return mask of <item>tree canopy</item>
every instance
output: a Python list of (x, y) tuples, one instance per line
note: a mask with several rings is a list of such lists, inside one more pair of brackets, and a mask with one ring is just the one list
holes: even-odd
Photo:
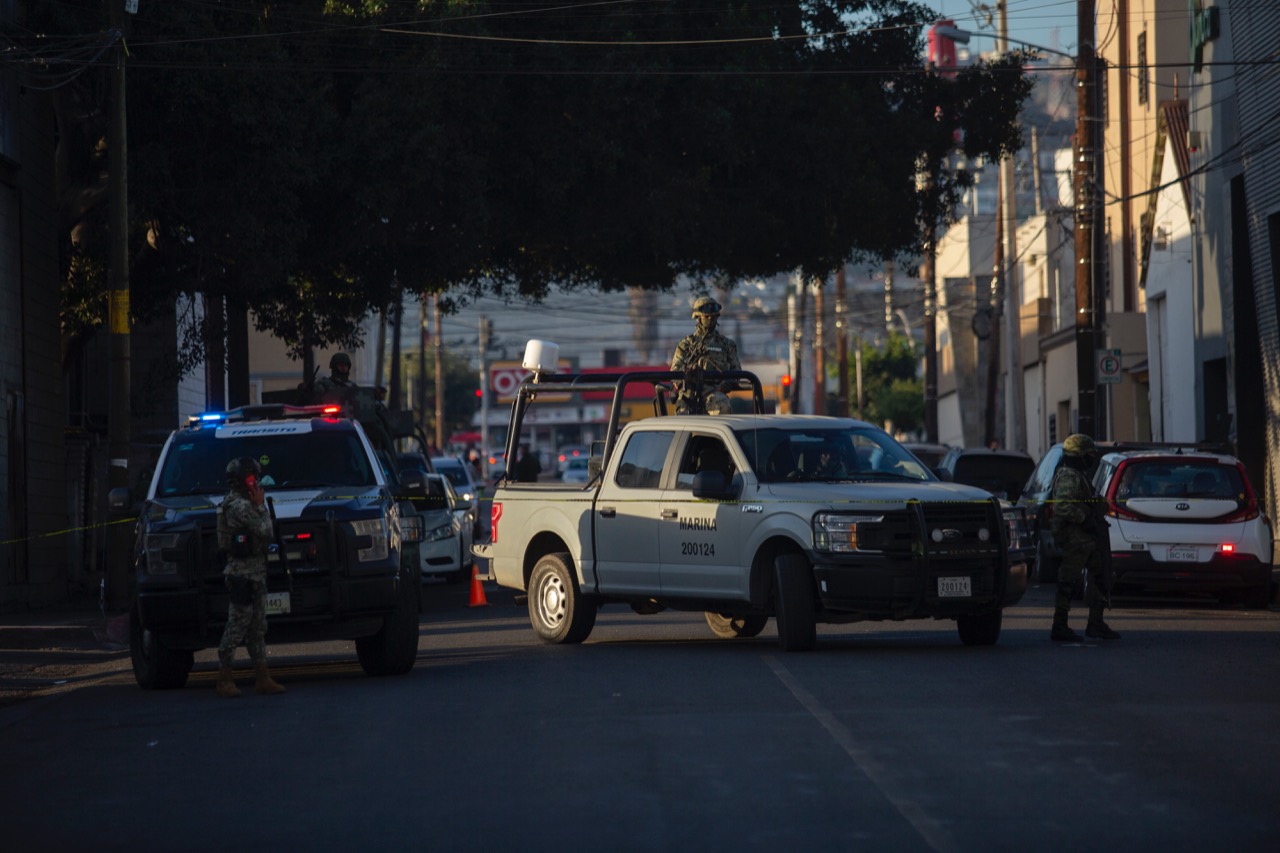
[[(780, 3), (711, 3), (695, 0), (549, 4), (543, 8), (468, 0), (167, 0), (143, 3), (127, 22), (131, 275), (138, 309), (175, 292), (227, 295), (247, 303), (261, 324), (294, 350), (354, 341), (361, 317), (394, 301), (397, 285), (419, 293), (544, 295), (551, 286), (667, 288), (682, 274), (731, 279), (797, 269), (822, 275), (853, 259), (897, 256), (919, 248), (923, 222), (944, 218), (965, 174), (940, 179), (939, 166), (953, 150), (994, 159), (1020, 146), (1017, 114), (1031, 87), (1017, 56), (944, 76), (924, 65), (922, 31), (936, 13), (904, 0), (792, 0)], [(67, 147), (63, 192), (100, 194), (105, 87), (93, 68), (55, 96), (90, 108), (60, 110), (60, 144)], [(87, 317), (106, 254), (91, 203), (66, 214), (69, 317)], [(56, 4), (29, 3), (12, 38), (30, 43), (33, 33), (94, 33), (103, 25), (101, 0), (69, 0)], [(917, 189), (921, 171), (935, 173), (929, 194)]]

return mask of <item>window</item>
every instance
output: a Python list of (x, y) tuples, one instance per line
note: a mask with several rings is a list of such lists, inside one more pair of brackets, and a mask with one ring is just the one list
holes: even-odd
[(615, 482), (619, 486), (625, 488), (659, 488), (661, 481), (663, 468), (674, 434), (668, 431), (640, 432), (633, 435), (623, 450)]
[(677, 488), (691, 488), (694, 476), (698, 472), (709, 470), (718, 470), (724, 475), (726, 483), (731, 479), (736, 470), (731, 456), (721, 440), (713, 436), (702, 436), (696, 435), (691, 437), (685, 449), (677, 475)]
[(1149, 101), (1149, 70), (1147, 60), (1147, 33), (1144, 31), (1138, 35), (1137, 42), (1138, 65), (1137, 74), (1137, 96), (1139, 104), (1146, 105)]

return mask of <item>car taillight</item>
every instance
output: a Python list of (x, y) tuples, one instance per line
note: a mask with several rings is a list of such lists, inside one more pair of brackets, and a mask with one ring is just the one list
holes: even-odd
[(1261, 510), (1257, 497), (1245, 472), (1242, 464), (1237, 463), (1237, 469), (1239, 473), (1244, 491), (1243, 499), (1238, 502), (1238, 510), (1221, 519), (1221, 523), (1249, 521), (1259, 517)]
[(502, 514), (502, 503), (494, 501), (491, 505), (491, 532), (490, 541), (494, 543), (498, 542), (498, 524)]
[(1233, 553), (1235, 549), (1234, 544), (1229, 543), (1225, 543), (1220, 546), (1220, 551), (1224, 553)]
[(1129, 510), (1122, 500), (1116, 498), (1124, 467), (1124, 462), (1113, 475), (1104, 498), (1107, 502), (1107, 514), (1118, 519), (1140, 520), (1140, 516)]

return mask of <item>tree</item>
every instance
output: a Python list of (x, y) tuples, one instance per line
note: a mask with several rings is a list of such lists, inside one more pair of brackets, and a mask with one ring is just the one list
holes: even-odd
[(862, 344), (862, 375), (864, 399), (864, 416), (869, 422), (879, 424), (891, 422), (896, 430), (909, 433), (922, 428), (924, 414), (923, 387), (919, 374), (919, 355), (911, 338), (897, 332), (890, 332), (884, 347), (879, 349), (866, 340)]
[[(166, 304), (165, 294), (194, 292), (232, 297), (252, 309), (260, 327), (284, 340), (296, 355), (332, 343), (354, 344), (360, 318), (393, 302), (397, 284), (425, 292), (543, 295), (551, 286), (668, 288), (682, 274), (732, 279), (797, 269), (820, 276), (851, 259), (890, 256), (918, 249), (922, 221), (937, 222), (968, 178), (942, 175), (940, 167), (961, 133), (966, 154), (991, 156), (1018, 147), (1017, 111), (1030, 86), (1015, 63), (984, 64), (948, 80), (923, 67), (921, 29), (935, 13), (904, 0), (799, 0), (770, 4), (707, 4), (698, 0), (530, 9), (521, 14), (482, 0), (249, 0), (234, 4), (148, 3), (129, 18), (130, 184), (135, 311)], [(31, 30), (94, 33), (102, 23), (99, 0), (70, 0), (60, 4), (28, 4), (25, 24)], [(102, 251), (86, 240), (78, 266), (66, 265), (78, 299), (92, 307)], [(916, 191), (920, 171), (937, 173), (929, 194)], [(94, 76), (83, 75), (83, 99), (95, 104)], [(86, 140), (101, 114), (85, 109)], [(80, 170), (86, 185), (102, 173), (93, 166)]]

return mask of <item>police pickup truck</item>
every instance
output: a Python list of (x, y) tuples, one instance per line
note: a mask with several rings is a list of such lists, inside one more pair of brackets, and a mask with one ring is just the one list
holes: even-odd
[[(553, 375), (541, 367), (545, 359), (526, 353), (525, 368), (535, 371), (517, 391), (510, 418), (507, 451), (515, 451), (529, 407), (542, 395), (607, 390), (614, 392), (605, 440), (587, 485), (498, 481), (493, 498), (491, 538), (472, 550), (489, 561), (489, 580), (526, 593), (532, 628), (547, 643), (575, 643), (587, 639), (602, 603), (626, 603), (639, 614), (669, 609), (704, 611), (711, 632), (723, 638), (756, 636), (773, 616), (783, 650), (809, 650), (816, 644), (816, 624), (929, 618), (954, 620), (964, 645), (992, 645), (999, 639), (1003, 609), (1019, 602), (1026, 589), (1026, 564), (1009, 559), (1020, 552), (1015, 521), (987, 491), (940, 481), (883, 430), (858, 420), (820, 416), (764, 414), (760, 380), (748, 372), (707, 373), (696, 380), (718, 388), (735, 383), (752, 388), (750, 412), (721, 415), (667, 415), (667, 390), (690, 377), (672, 372), (621, 372), (609, 375)], [(624, 387), (643, 382), (654, 388), (654, 415), (618, 427)]]
[[(268, 558), (268, 643), (283, 640), (354, 639), (361, 667), (371, 675), (401, 674), (411, 670), (417, 654), (420, 585), (417, 546), (423, 535), (411, 498), (425, 491), (420, 472), (397, 474), (361, 426), (337, 405), (300, 407), (268, 404), (197, 416), (170, 435), (161, 452), (141, 506), (134, 554), (135, 592), (130, 615), (131, 658), (136, 681), (146, 689), (183, 687), (193, 665), (193, 651), (217, 645), (227, 618), (229, 598), (223, 574), (227, 555), (216, 547), (216, 510), (228, 491), (225, 470), (230, 460), (247, 456), (259, 461), (263, 472), (260, 481), (275, 520), (275, 541)], [(116, 489), (109, 498), (117, 511), (129, 507), (128, 490)]]

